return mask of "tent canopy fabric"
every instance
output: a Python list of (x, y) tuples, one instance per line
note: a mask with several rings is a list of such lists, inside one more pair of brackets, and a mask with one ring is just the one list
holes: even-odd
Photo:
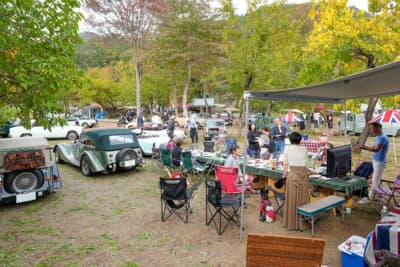
[(244, 92), (244, 99), (250, 99), (278, 100), (302, 102), (327, 103), (343, 103), (347, 99), (362, 98), (378, 96), (395, 95), (400, 93), (400, 61), (396, 61), (373, 69), (371, 69), (334, 80), (322, 83), (299, 88), (274, 91), (248, 91)]

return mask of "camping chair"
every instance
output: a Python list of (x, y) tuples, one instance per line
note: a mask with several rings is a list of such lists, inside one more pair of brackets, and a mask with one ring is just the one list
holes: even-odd
[[(194, 184), (191, 188), (187, 189), (187, 182), (185, 178), (174, 179), (168, 178), (160, 178), (161, 200), (161, 219), (163, 223), (165, 221), (173, 214), (177, 215), (184, 223), (188, 223), (188, 217), (190, 210), (190, 200), (193, 195), (193, 191), (198, 188), (198, 184)], [(179, 214), (177, 210), (183, 208), (183, 215)]]
[(238, 194), (247, 189), (251, 187), (248, 185), (241, 185), (236, 182), (237, 181), (238, 171), (236, 167), (217, 166), (215, 167), (215, 171), (216, 179), (222, 182), (222, 191), (223, 193), (232, 194)]
[(387, 207), (392, 199), (396, 207), (397, 206), (399, 202), (396, 198), (400, 198), (400, 176), (398, 176), (394, 181), (390, 181), (388, 180), (382, 179), (379, 185), (378, 186), (374, 186), (372, 187), (373, 193), (373, 199), (375, 198), (375, 194), (380, 194), (384, 196), (388, 197), (386, 204)]
[(233, 145), (237, 145), (237, 140), (235, 139), (231, 139), (227, 138), (226, 140), (225, 138), (226, 150), (225, 152), (229, 155), (230, 153), (230, 147)]
[(325, 244), (325, 240), (312, 238), (281, 236), (261, 234), (250, 234), (249, 232), (247, 239), (246, 266), (249, 267), (267, 266), (272, 267), (316, 267), (322, 265), (323, 255)]
[[(226, 229), (230, 223), (233, 223), (240, 227), (239, 214), (241, 206), (241, 199), (233, 196), (232, 195), (222, 194), (222, 186), (221, 181), (206, 178), (205, 182), (206, 184), (206, 225), (210, 225), (211, 222), (213, 222), (216, 228), (218, 234), (221, 235)], [(224, 227), (222, 224), (222, 217), (226, 221)]]
[(210, 166), (208, 165), (202, 165), (198, 163), (193, 163), (192, 159), (192, 155), (190, 151), (186, 151), (181, 153), (182, 161), (183, 172), (186, 174), (190, 184), (195, 182), (202, 177), (202, 173), (203, 175)]
[(205, 141), (203, 142), (204, 146), (204, 152), (210, 152), (210, 153), (214, 152), (214, 148), (215, 142), (213, 141)]
[[(280, 192), (274, 189), (272, 186), (268, 185), (266, 188), (267, 191), (271, 191), (274, 195), (274, 198), (276, 202), (277, 206), (277, 207), (275, 210), (276, 214), (281, 210), (285, 203), (285, 192)], [(275, 183), (275, 187), (277, 188), (281, 188), (285, 182), (287, 180), (283, 178), (284, 179), (279, 180), (276, 182)]]

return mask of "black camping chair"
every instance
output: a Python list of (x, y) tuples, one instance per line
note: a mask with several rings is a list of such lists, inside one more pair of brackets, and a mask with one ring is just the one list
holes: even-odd
[[(280, 192), (275, 189), (271, 186), (267, 186), (266, 188), (267, 192), (266, 190), (267, 195), (269, 190), (270, 191), (274, 194), (274, 196), (277, 206), (275, 210), (276, 214), (281, 210), (285, 203), (285, 192)], [(277, 188), (281, 188), (285, 182), (286, 180), (286, 178), (284, 178), (279, 180), (275, 183), (275, 187)]]
[[(168, 178), (160, 178), (161, 200), (161, 219), (164, 223), (172, 214), (176, 214), (184, 223), (188, 223), (188, 216), (191, 211), (190, 206), (190, 201), (193, 195), (193, 191), (198, 188), (198, 184), (194, 184), (188, 190), (187, 186), (187, 182), (185, 178), (174, 179)], [(183, 215), (179, 214), (177, 210), (183, 208)]]
[(214, 148), (215, 142), (213, 141), (206, 141), (202, 144), (204, 144), (204, 152), (214, 152)]
[[(231, 222), (235, 224), (240, 227), (239, 214), (241, 206), (241, 199), (242, 198), (227, 194), (222, 194), (221, 190), (222, 186), (220, 181), (206, 178), (206, 226), (213, 222), (216, 228), (219, 235), (223, 233)], [(222, 226), (222, 217), (226, 221), (224, 226)]]

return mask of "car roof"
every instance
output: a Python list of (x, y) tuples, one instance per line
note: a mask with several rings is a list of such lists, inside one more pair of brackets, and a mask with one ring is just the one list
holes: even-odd
[[(140, 146), (139, 145), (136, 134), (130, 129), (126, 129), (122, 128), (120, 129), (117, 128), (113, 129), (100, 129), (83, 132), (80, 137), (84, 137), (86, 136), (90, 138), (94, 141), (96, 147), (100, 149), (107, 150), (117, 150), (128, 147), (132, 148), (136, 148)], [(109, 136), (113, 136), (116, 135), (132, 135), (134, 140), (134, 143), (129, 144), (111, 145), (108, 138)]]
[(24, 150), (33, 148), (34, 149), (51, 147), (48, 142), (45, 138), (25, 137), (23, 138), (14, 138), (0, 139), (0, 151), (20, 150)]

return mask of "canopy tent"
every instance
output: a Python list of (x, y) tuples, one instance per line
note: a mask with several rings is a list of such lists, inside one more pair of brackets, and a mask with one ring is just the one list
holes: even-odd
[[(249, 104), (249, 100), (255, 99), (264, 100), (279, 100), (297, 102), (332, 103), (344, 103), (349, 99), (393, 95), (400, 94), (400, 61), (396, 61), (379, 67), (354, 74), (330, 81), (322, 83), (299, 88), (275, 91), (244, 91), (245, 109), (245, 121), (248, 122)], [(241, 209), (241, 216), (240, 239), (243, 240), (243, 209)], [(243, 173), (246, 173), (247, 156), (245, 158)], [(244, 191), (243, 189), (242, 202), (242, 208), (244, 204)], [(245, 127), (245, 136), (247, 136), (247, 127)], [(247, 141), (244, 149), (247, 151)]]

